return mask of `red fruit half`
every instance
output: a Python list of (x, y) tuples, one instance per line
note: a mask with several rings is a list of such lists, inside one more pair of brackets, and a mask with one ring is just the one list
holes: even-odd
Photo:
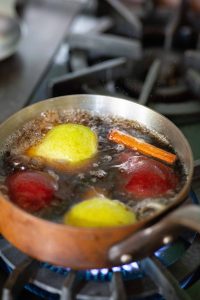
[(173, 168), (167, 166), (162, 163), (152, 159), (141, 156), (134, 157), (132, 162), (130, 157), (126, 167), (130, 166), (130, 169), (127, 168), (127, 171), (129, 180), (125, 188), (127, 191), (132, 193), (134, 197), (140, 199), (149, 198), (153, 198), (166, 195), (168, 192), (173, 191), (176, 187), (178, 183), (178, 177), (174, 172)]
[(8, 176), (5, 182), (7, 186), (10, 199), (23, 209), (33, 212), (37, 211), (43, 208), (50, 203), (53, 198), (55, 190), (55, 180), (49, 175), (45, 173), (38, 171), (19, 171)]

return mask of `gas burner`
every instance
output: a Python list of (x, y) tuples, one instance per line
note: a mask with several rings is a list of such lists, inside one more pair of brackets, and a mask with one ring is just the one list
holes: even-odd
[[(158, 6), (155, 1), (148, 2), (136, 1), (123, 3), (117, 0), (98, 1), (96, 8), (97, 26), (83, 34), (71, 34), (67, 40), (69, 48), (68, 73), (49, 81), (49, 95), (54, 97), (69, 94), (84, 93), (109, 95), (124, 98), (147, 105), (165, 115), (178, 124), (199, 122), (200, 113), (199, 90), (200, 77), (195, 62), (199, 60), (197, 48), (198, 44), (198, 34), (200, 25), (196, 18), (192, 19), (191, 14), (199, 16), (196, 12), (192, 11), (187, 1), (183, 0), (173, 11), (168, 7)], [(120, 29), (127, 27), (132, 31), (132, 35), (126, 30), (126, 34)], [(110, 28), (106, 28), (105, 24), (111, 24)], [(159, 66), (154, 61), (159, 60)], [(132, 15), (134, 22), (130, 22)], [(104, 27), (104, 34), (100, 31)], [(126, 27), (121, 26), (122, 22)], [(138, 27), (143, 30), (138, 31)], [(193, 50), (193, 55), (189, 54)]]
[[(69, 37), (69, 44), (71, 48), (69, 52), (68, 67), (71, 72), (65, 75), (49, 80), (49, 95), (54, 97), (69, 94), (89, 93), (90, 94), (102, 94), (125, 98), (134, 101), (147, 105), (170, 118), (178, 124), (196, 122), (199, 120), (200, 113), (199, 92), (199, 79), (197, 75), (194, 81), (190, 79), (191, 69), (193, 73), (197, 67), (192, 58), (195, 56), (195, 61), (199, 60), (198, 52), (194, 51), (190, 51), (182, 54), (174, 51), (166, 51), (161, 48), (148, 49), (142, 52), (140, 43), (137, 41), (128, 41), (124, 38), (122, 39), (109, 36), (111, 35), (101, 34), (96, 36), (84, 34), (79, 41), (78, 35), (73, 35)], [(154, 63), (158, 59), (160, 67), (153, 68)], [(106, 50), (102, 45), (107, 45)], [(125, 57), (121, 57), (123, 53)], [(192, 74), (191, 79), (195, 75)]]
[(154, 60), (159, 59), (161, 63), (155, 91), (151, 97), (151, 101), (161, 101), (166, 102), (170, 101), (172, 102), (183, 101), (187, 99), (189, 93), (187, 88), (185, 84), (183, 75), (184, 67), (182, 63), (182, 55), (178, 53), (170, 51), (164, 51), (160, 48), (153, 49), (147, 49), (144, 53), (143, 57), (134, 64), (133, 71), (130, 77), (125, 78), (122, 84), (127, 92), (132, 96), (138, 98), (142, 90), (145, 79), (152, 64)]
[(116, 79), (123, 78), (128, 73), (129, 75), (130, 66), (125, 58), (116, 58), (114, 59), (110, 59), (86, 68), (62, 76), (52, 80), (50, 80), (49, 85), (49, 94), (54, 97), (63, 95), (68, 94), (88, 93), (89, 90), (94, 91), (93, 87), (98, 87), (98, 93), (100, 93), (99, 89), (101, 89), (104, 93), (106, 88), (108, 92), (109, 90), (113, 92), (113, 88), (111, 86), (113, 81), (118, 80)]

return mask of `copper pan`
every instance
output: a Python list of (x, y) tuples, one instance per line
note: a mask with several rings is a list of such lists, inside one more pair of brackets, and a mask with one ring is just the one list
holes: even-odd
[(31, 256), (39, 260), (76, 269), (98, 268), (109, 267), (129, 261), (148, 254), (160, 245), (172, 239), (182, 226), (185, 226), (200, 231), (200, 208), (194, 205), (183, 208), (175, 208), (186, 199), (190, 188), (193, 170), (193, 160), (190, 147), (186, 139), (175, 125), (163, 116), (141, 105), (126, 100), (104, 96), (92, 95), (73, 95), (50, 99), (30, 106), (18, 112), (12, 116), (0, 126), (0, 147), (2, 147), (7, 137), (26, 122), (47, 109), (83, 109), (95, 112), (102, 115), (108, 114), (123, 117), (131, 120), (135, 120), (152, 130), (154, 130), (165, 136), (176, 150), (180, 159), (184, 165), (187, 176), (185, 184), (175, 198), (172, 205), (154, 216), (144, 221), (130, 225), (116, 228), (78, 228), (55, 223), (41, 219), (30, 214), (16, 206), (2, 195), (0, 195), (0, 229), (3, 236), (14, 245), (22, 251)]

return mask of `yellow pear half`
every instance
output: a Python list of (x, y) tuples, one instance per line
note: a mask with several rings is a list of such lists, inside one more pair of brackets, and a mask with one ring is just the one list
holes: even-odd
[(89, 127), (77, 124), (70, 123), (66, 124), (57, 125), (48, 131), (44, 138), (37, 144), (29, 148), (26, 153), (30, 156), (42, 157), (46, 160), (53, 161), (64, 161), (72, 163), (77, 163), (85, 160), (90, 158), (97, 152), (98, 144), (98, 139), (96, 135)]
[(107, 198), (99, 197), (96, 197), (83, 201), (73, 206), (64, 216), (64, 224), (81, 227), (109, 227), (127, 225), (137, 222), (135, 213), (130, 210), (127, 206), (117, 200), (111, 200)]

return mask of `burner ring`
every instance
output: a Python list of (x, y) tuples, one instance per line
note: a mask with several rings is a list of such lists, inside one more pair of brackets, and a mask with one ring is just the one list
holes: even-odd
[(154, 94), (151, 99), (152, 100), (164, 102), (175, 102), (180, 101), (187, 100), (189, 96), (188, 86), (185, 84), (183, 75), (184, 71), (183, 67), (181, 64), (182, 56), (175, 52), (170, 51), (167, 52), (162, 49), (157, 48), (153, 48), (145, 51), (142, 60), (142, 65), (141, 60), (135, 63), (133, 76), (131, 79), (130, 77), (125, 79), (123, 84), (126, 91), (135, 97), (139, 96), (142, 90), (143, 84), (148, 70), (154, 59), (159, 58), (162, 62), (160, 73), (157, 84)]

